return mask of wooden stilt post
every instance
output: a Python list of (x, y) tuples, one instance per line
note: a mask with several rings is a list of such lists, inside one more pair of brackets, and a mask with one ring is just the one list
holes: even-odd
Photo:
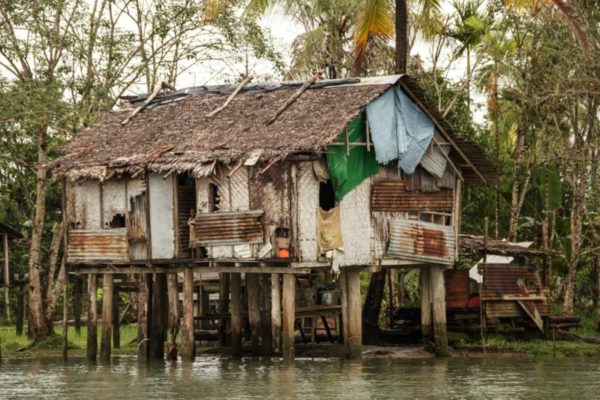
[(280, 274), (271, 274), (271, 316), (272, 338), (272, 343), (273, 353), (278, 356), (281, 355), (281, 330), (282, 326), (281, 303), (281, 291)]
[(139, 278), (137, 298), (138, 300), (138, 311), (137, 320), (138, 334), (137, 338), (138, 344), (137, 352), (138, 356), (138, 361), (143, 362), (148, 361), (150, 344), (149, 329), (149, 316), (151, 312), (151, 285), (152, 276), (149, 274), (140, 274)]
[(252, 273), (246, 273), (246, 284), (248, 303), (248, 313), (251, 336), (251, 342), (253, 355), (256, 356), (260, 355), (260, 308), (259, 285), (259, 275)]
[[(225, 315), (229, 313), (229, 274), (223, 273), (220, 275), (219, 298), (219, 312), (221, 315)], [(229, 342), (227, 333), (228, 329), (231, 325), (228, 318), (223, 318), (220, 323), (220, 337), (219, 341), (221, 346), (226, 346)]]
[(347, 312), (348, 316), (347, 323), (347, 331), (348, 335), (346, 339), (347, 353), (348, 358), (353, 359), (360, 359), (362, 356), (362, 315), (360, 289), (360, 275), (359, 271), (346, 271), (347, 297)]
[(68, 280), (68, 268), (66, 264), (63, 266), (64, 270), (63, 303), (63, 319), (62, 323), (63, 337), (63, 347), (62, 352), (63, 360), (67, 362), (68, 354)]
[(432, 322), (431, 299), (430, 269), (428, 267), (424, 267), (419, 270), (420, 276), (421, 306), (421, 329), (423, 337), (426, 341), (431, 335), (432, 331)]
[(97, 278), (95, 274), (90, 274), (88, 277), (88, 293), (89, 299), (87, 315), (87, 347), (86, 351), (88, 360), (92, 361), (96, 361), (97, 353)]
[(282, 315), (282, 354), (285, 361), (294, 361), (295, 317), (295, 276), (292, 274), (283, 274)]
[(273, 352), (272, 343), (271, 313), (270, 311), (271, 305), (271, 299), (270, 301), (271, 294), (270, 275), (266, 274), (261, 274), (260, 277), (261, 281), (260, 290), (260, 324), (261, 348), (260, 352), (262, 356), (272, 356)]
[(81, 324), (82, 302), (82, 278), (79, 276), (75, 276), (74, 280), (73, 291), (73, 309), (75, 326), (75, 330), (78, 335), (82, 334), (81, 333)]
[(151, 340), (151, 351), (150, 355), (152, 359), (160, 360), (164, 358), (164, 344), (166, 340), (167, 327), (168, 323), (168, 308), (167, 289), (166, 274), (162, 273), (157, 273), (154, 277), (154, 282), (152, 306)]
[(183, 313), (182, 336), (183, 345), (182, 354), (182, 360), (193, 361), (195, 354), (194, 318), (194, 314), (193, 297), (194, 293), (193, 288), (193, 272), (191, 268), (187, 268), (184, 270), (183, 291)]
[(342, 271), (339, 275), (339, 279), (338, 283), (340, 292), (341, 310), (340, 323), (340, 328), (338, 328), (339, 342), (345, 344), (348, 337), (348, 297), (346, 277), (346, 273)]
[(231, 335), (232, 355), (235, 357), (241, 357), (242, 337), (242, 321), (241, 310), (242, 306), (241, 295), (241, 274), (237, 273), (232, 273), (230, 277), (231, 303), (230, 305), (231, 309)]
[(23, 326), (25, 311), (25, 280), (19, 280), (18, 284), (18, 288), (16, 310), (16, 332), (17, 336), (22, 336), (23, 332)]
[(431, 267), (430, 272), (433, 309), (433, 322), (435, 346), (435, 351), (437, 355), (443, 357), (448, 356), (448, 340), (447, 335), (446, 312), (445, 286), (444, 279), (444, 268), (436, 265), (435, 267)]
[[(210, 313), (209, 294), (205, 287), (204, 287), (202, 283), (203, 279), (202, 278), (202, 274), (200, 274), (200, 280), (198, 290), (198, 299), (200, 306), (200, 313), (199, 315), (203, 317), (207, 317)], [(202, 319), (200, 323), (201, 328), (206, 330), (210, 329), (210, 321), (206, 319)]]
[(178, 277), (177, 273), (169, 273), (167, 278), (168, 292), (169, 321), (168, 326), (170, 335), (170, 339), (168, 344), (167, 359), (174, 361), (176, 361), (178, 356), (177, 339), (179, 328), (179, 306), (178, 283)]
[(113, 314), (112, 312), (113, 322), (112, 332), (113, 340), (113, 349), (120, 349), (120, 314), (119, 310), (120, 302), (120, 291), (118, 285), (114, 285), (113, 292)]
[(111, 351), (111, 338), (113, 315), (113, 275), (105, 273), (103, 276), (103, 298), (102, 321), (101, 350), (101, 361), (110, 361)]

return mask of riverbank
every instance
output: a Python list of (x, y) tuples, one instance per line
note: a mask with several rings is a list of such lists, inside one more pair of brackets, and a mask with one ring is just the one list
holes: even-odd
[[(534, 339), (525, 340), (503, 335), (493, 335), (486, 337), (484, 346), (480, 340), (460, 334), (451, 334), (449, 339), (451, 348), (451, 357), (478, 358), (490, 356), (497, 357), (600, 357), (600, 345), (574, 341)], [(26, 335), (16, 336), (14, 326), (0, 326), (0, 348), (3, 359), (36, 358), (44, 358), (62, 356), (63, 337), (57, 334), (51, 338), (32, 347), (27, 347), (30, 343)], [(416, 345), (386, 346), (363, 346), (363, 359), (423, 359), (436, 357), (428, 346)], [(325, 344), (309, 345), (297, 344), (295, 356), (305, 358), (335, 358), (343, 354), (343, 346)], [(113, 355), (135, 355), (137, 351), (137, 327), (133, 325), (123, 325), (120, 330), (121, 346), (113, 349)], [(69, 357), (84, 357), (87, 333), (86, 327), (82, 327), (79, 335), (73, 327), (69, 327), (68, 335), (69, 349)], [(198, 349), (198, 356), (228, 356), (230, 349), (209, 346)], [(249, 347), (245, 352), (250, 355)]]

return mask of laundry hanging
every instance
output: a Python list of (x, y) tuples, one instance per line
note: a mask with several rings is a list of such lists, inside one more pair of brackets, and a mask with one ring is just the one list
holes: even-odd
[(376, 161), (382, 164), (386, 164), (393, 160), (398, 159), (398, 168), (408, 174), (413, 173), (431, 142), (434, 132), (434, 123), (400, 88), (394, 87), (389, 89), (378, 98), (367, 105), (366, 109), (371, 138), (375, 149)]

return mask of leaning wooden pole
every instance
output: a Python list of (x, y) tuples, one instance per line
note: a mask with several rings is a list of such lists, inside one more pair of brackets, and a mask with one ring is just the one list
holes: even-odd
[(101, 350), (101, 361), (110, 361), (111, 351), (111, 339), (113, 315), (113, 274), (103, 274), (103, 298), (102, 321)]
[(293, 361), (295, 356), (294, 352), (295, 326), (295, 276), (292, 274), (284, 274), (283, 279), (282, 310), (283, 317), (282, 320), (282, 351), (283, 359), (287, 361)]
[(183, 312), (182, 335), (183, 348), (181, 352), (183, 360), (190, 361), (194, 361), (195, 351), (194, 320), (193, 281), (193, 270), (189, 268), (184, 269), (183, 286)]
[(96, 361), (98, 344), (97, 339), (97, 276), (91, 273), (88, 277), (88, 298), (87, 325), (87, 346), (86, 351), (87, 359), (91, 361)]

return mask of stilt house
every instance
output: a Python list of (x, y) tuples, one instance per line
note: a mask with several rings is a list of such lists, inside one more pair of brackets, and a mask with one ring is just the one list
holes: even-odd
[[(284, 279), (320, 268), (341, 271), (342, 311), (345, 337), (351, 353), (360, 350), (360, 306), (358, 270), (415, 266), (430, 270), (433, 287), (432, 300), (444, 302), (442, 269), (453, 264), (457, 256), (462, 182), (471, 181), (487, 182), (496, 179), (495, 169), (476, 145), (456, 135), (410, 76), (394, 76), (301, 82), (206, 86), (128, 98), (131, 108), (107, 113), (93, 126), (80, 133), (64, 148), (64, 155), (52, 164), (54, 178), (64, 181), (66, 190), (67, 254), (70, 270), (89, 274), (190, 272), (215, 272), (234, 276), (271, 273), (271, 285), (279, 287), (279, 276), (284, 276), (283, 300), (273, 299), (273, 326), (283, 325), (283, 354), (292, 354), (294, 322), (294, 281)], [(184, 344), (186, 336), (186, 313), (184, 300)], [(283, 302), (283, 321), (276, 315)]]

